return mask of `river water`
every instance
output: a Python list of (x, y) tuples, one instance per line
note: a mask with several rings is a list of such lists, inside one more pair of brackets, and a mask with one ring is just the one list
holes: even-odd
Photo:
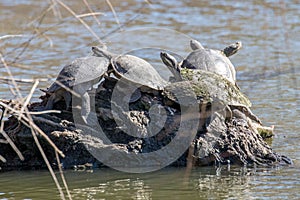
[[(300, 4), (298, 0), (238, 1), (210, 1), (206, 0), (162, 1), (153, 0), (150, 6), (142, 0), (110, 1), (116, 14), (113, 13), (106, 0), (89, 0), (90, 9), (99, 14), (96, 21), (93, 16), (80, 16), (85, 21), (86, 27), (59, 3), (49, 9), (49, 1), (25, 0), (16, 1), (2, 0), (0, 4), (0, 51), (15, 79), (41, 79), (38, 88), (47, 88), (55, 78), (60, 69), (75, 58), (89, 55), (91, 46), (105, 42), (112, 51), (119, 53), (130, 51), (134, 54), (145, 58), (154, 65), (161, 74), (167, 77), (168, 73), (159, 61), (159, 53), (162, 49), (176, 53), (180, 57), (186, 56), (190, 50), (188, 44), (189, 38), (195, 38), (208, 48), (221, 49), (235, 41), (242, 41), (244, 47), (235, 55), (230, 58), (237, 70), (237, 82), (243, 92), (248, 95), (253, 104), (252, 111), (259, 116), (265, 125), (275, 125), (275, 136), (271, 145), (275, 151), (290, 157), (295, 161), (293, 167), (262, 168), (252, 169), (231, 166), (196, 168), (191, 171), (184, 169), (170, 168), (147, 174), (127, 174), (107, 169), (103, 169), (90, 172), (81, 172), (69, 171), (65, 173), (73, 199), (247, 199), (299, 199), (300, 179), (299, 147), (300, 135), (299, 105), (300, 21)], [(8, 172), (0, 174), (0, 199), (59, 199), (59, 194), (47, 170), (30, 172)], [(8, 77), (9, 73), (0, 63), (0, 97), (6, 99), (15, 98), (16, 94), (10, 90), (13, 86), (4, 82), (3, 78)], [(62, 1), (78, 15), (90, 12), (83, 1)], [(25, 83), (17, 83), (22, 96), (27, 96), (34, 82)], [(32, 101), (37, 101), (41, 93), (37, 88), (32, 96)]]

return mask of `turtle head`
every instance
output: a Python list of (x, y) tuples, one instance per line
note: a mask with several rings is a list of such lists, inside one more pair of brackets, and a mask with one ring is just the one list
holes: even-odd
[(105, 46), (102, 47), (104, 48), (101, 48), (97, 46), (94, 46), (93, 45), (92, 50), (94, 54), (94, 56), (105, 57), (109, 59), (111, 59), (114, 55), (108, 51), (107, 52), (107, 47)]
[(204, 48), (200, 42), (196, 40), (192, 39), (191, 41), (190, 39), (190, 46), (193, 51), (199, 49), (204, 49)]
[(175, 79), (179, 81), (180, 80), (182, 79), (180, 73), (180, 67), (176, 59), (176, 58), (169, 54), (165, 52), (161, 52), (160, 55), (162, 61), (168, 68), (172, 73), (174, 75)]
[(160, 55), (161, 59), (166, 66), (170, 68), (170, 67), (173, 68), (177, 68), (178, 64), (177, 60), (171, 55), (165, 52), (161, 52)]
[(242, 42), (238, 41), (239, 42), (236, 42), (232, 44), (231, 44), (225, 48), (222, 52), (224, 53), (226, 57), (228, 57), (235, 54), (235, 52), (236, 54), (238, 50), (241, 49), (242, 45)]

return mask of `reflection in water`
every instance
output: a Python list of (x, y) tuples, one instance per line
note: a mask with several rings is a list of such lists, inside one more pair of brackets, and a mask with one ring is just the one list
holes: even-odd
[(110, 199), (108, 198), (119, 197), (133, 199), (151, 199), (152, 190), (146, 185), (145, 184), (143, 180), (135, 179), (137, 180), (125, 179), (119, 179), (121, 180), (117, 180), (109, 182), (104, 183), (100, 183), (98, 187), (80, 188), (72, 190), (72, 197), (75, 199), (95, 199), (100, 197)]
[(250, 187), (252, 177), (255, 173), (255, 169), (239, 168), (234, 168), (231, 171), (230, 168), (222, 167), (218, 167), (220, 168), (216, 168), (216, 173), (208, 175), (204, 174), (200, 174), (199, 178), (195, 184), (196, 189), (199, 191), (199, 196), (206, 198), (213, 198), (211, 199), (220, 198), (232, 198), (247, 199), (251, 199), (252, 196), (247, 191)]
[[(92, 16), (83, 18), (96, 34), (104, 38), (110, 49), (119, 52), (142, 48), (141, 44), (159, 48), (167, 48), (185, 58), (189, 51), (186, 37), (176, 37), (169, 32), (144, 30), (136, 32), (131, 30), (150, 27), (175, 30), (201, 41), (204, 47), (219, 49), (235, 41), (243, 41), (243, 48), (231, 59), (237, 70), (237, 81), (243, 92), (247, 94), (252, 102), (254, 113), (261, 118), (265, 125), (275, 125), (276, 136), (271, 145), (275, 150), (292, 158), (299, 164), (299, 122), (300, 110), (299, 102), (300, 24), (299, 17), (300, 5), (298, 1), (271, 0), (267, 1), (238, 1), (234, 0), (224, 1), (195, 0), (185, 1), (163, 1), (153, 0), (151, 6), (140, 0), (112, 1), (121, 24), (133, 19), (123, 28), (123, 32), (109, 34), (119, 27), (108, 5), (104, 1), (88, 0), (94, 11), (102, 12), (106, 15), (99, 15), (100, 27)], [(281, 199), (289, 197), (299, 199), (300, 177), (299, 165), (294, 167), (277, 169), (253, 169), (228, 167), (216, 168), (194, 168), (187, 178), (185, 169), (167, 169), (155, 173), (131, 175), (108, 170), (97, 170), (92, 173), (66, 171), (67, 180), (74, 199), (219, 199), (229, 199), (274, 198)], [(7, 34), (24, 35), (0, 40), (0, 51), (16, 78), (54, 78), (65, 64), (76, 58), (90, 54), (90, 46), (98, 44), (92, 34), (64, 9), (60, 8), (62, 19), (58, 18), (52, 11), (46, 14), (40, 24), (36, 20), (43, 10), (46, 10), (49, 2), (35, 0), (19, 1), (1, 0), (0, 5), (0, 37)], [(0, 199), (57, 199), (59, 196), (48, 172), (15, 172), (0, 174)], [(145, 58), (164, 73), (160, 66), (159, 52), (148, 49), (131, 52)], [(87, 13), (87, 8), (82, 1), (64, 1), (78, 14)], [(0, 82), (0, 97), (8, 99), (14, 97), (9, 91), (9, 86)], [(20, 84), (21, 93), (27, 95), (33, 84)], [(5, 77), (8, 75), (0, 63), (0, 76)], [(39, 88), (46, 88), (50, 85), (50, 81), (40, 83)], [(33, 97), (35, 101), (42, 94), (37, 90)], [(130, 35), (122, 34), (130, 30), (135, 34)], [(36, 35), (36, 28), (44, 34)], [(32, 38), (28, 46), (22, 44)], [(16, 60), (17, 65), (8, 63)]]
[[(94, 170), (93, 173), (86, 172), (66, 171), (65, 173), (69, 186), (70, 191), (73, 199), (139, 199), (143, 200), (152, 199), (246, 199), (254, 199), (269, 198), (282, 199), (289, 197), (296, 199), (300, 198), (298, 191), (300, 184), (299, 180), (300, 176), (300, 170), (291, 168), (254, 168), (250, 169), (245, 167), (226, 166), (220, 167), (203, 167), (193, 169), (188, 176), (185, 169), (170, 168), (151, 173), (143, 174), (131, 174), (123, 173), (108, 169)], [(59, 195), (52, 181), (48, 172), (39, 171), (32, 173), (25, 172), (11, 173), (5, 173), (1, 175), (0, 199), (10, 198), (21, 199), (58, 199)]]

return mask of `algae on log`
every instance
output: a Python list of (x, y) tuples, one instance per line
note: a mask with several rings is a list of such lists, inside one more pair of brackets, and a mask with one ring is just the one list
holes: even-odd
[(197, 97), (201, 97), (211, 102), (215, 99), (221, 100), (224, 104), (241, 104), (251, 108), (251, 103), (247, 96), (242, 93), (239, 89), (224, 77), (214, 73), (207, 71), (202, 70), (198, 70), (182, 69), (180, 73), (183, 78), (189, 82), (187, 83), (192, 85), (193, 90)]
[[(106, 78), (98, 87), (95, 96), (95, 105), (99, 123), (103, 131), (112, 144), (107, 144), (103, 141), (88, 134), (74, 124), (72, 111), (63, 111), (63, 114), (45, 114), (34, 116), (33, 120), (50, 138), (65, 155), (61, 160), (64, 168), (70, 168), (92, 163), (93, 167), (102, 167), (103, 163), (97, 160), (85, 147), (89, 146), (100, 149), (108, 149), (130, 155), (129, 152), (140, 153), (153, 152), (165, 147), (175, 138), (178, 130), (184, 120), (193, 120), (193, 116), (181, 117), (182, 107), (176, 103), (178, 96), (173, 95), (172, 88), (176, 88), (176, 95), (181, 95), (183, 99), (187, 96), (187, 103), (182, 106), (190, 106), (188, 101), (196, 96), (190, 94), (191, 88), (196, 95), (199, 106), (199, 124), (196, 128), (196, 136), (192, 141), (191, 148), (187, 149), (171, 166), (187, 166), (187, 155), (193, 153), (193, 164), (197, 166), (210, 165), (217, 163), (246, 164), (270, 165), (287, 164), (292, 164), (290, 159), (274, 152), (259, 134), (253, 120), (243, 114), (234, 114), (234, 107), (228, 108), (226, 104), (232, 104), (237, 103), (245, 105), (251, 105), (247, 97), (234, 89), (227, 91), (231, 88), (226, 81), (216, 81), (212, 73), (206, 73), (205, 76), (199, 75), (197, 80), (178, 82), (169, 86), (162, 92), (141, 92), (141, 98), (135, 102), (129, 103), (129, 111), (119, 107), (118, 118), (112, 113), (112, 93), (116, 82)], [(0, 169), (5, 170), (47, 168), (32, 137), (30, 129), (19, 121), (17, 116), (12, 115), (4, 124), (4, 129), (24, 156), (26, 160), (22, 161), (8, 144), (1, 143), (1, 154), (7, 162), (0, 161)], [(153, 105), (165, 112), (165, 122), (153, 125), (158, 134), (152, 135), (153, 129), (146, 128), (151, 122), (151, 117), (160, 117), (157, 111), (156, 116), (152, 115), (150, 111)], [(53, 167), (57, 166), (55, 153), (46, 140), (39, 136), (46, 154)], [(151, 137), (137, 137), (127, 134), (128, 129), (133, 128), (143, 131), (143, 135)], [(29, 109), (33, 110), (46, 104), (48, 97), (44, 97), (43, 102), (30, 104)], [(60, 109), (65, 106), (65, 102), (61, 101), (54, 104), (54, 109)], [(218, 101), (225, 105), (219, 109), (215, 109), (211, 104)], [(201, 78), (206, 81), (205, 87), (199, 84)], [(126, 121), (121, 127), (117, 119)], [(226, 109), (231, 109), (232, 113), (228, 116)], [(173, 156), (171, 151), (170, 154), (166, 153), (163, 157)], [(116, 165), (122, 165), (117, 158)], [(191, 130), (186, 128), (187, 135)]]

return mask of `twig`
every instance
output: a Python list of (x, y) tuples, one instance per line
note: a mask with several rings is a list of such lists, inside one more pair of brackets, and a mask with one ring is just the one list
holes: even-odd
[(4, 115), (5, 110), (6, 111), (4, 107), (1, 106), (0, 109), (2, 110), (0, 120), (0, 122), (2, 122)]
[(13, 149), (16, 153), (20, 159), (20, 160), (24, 161), (25, 158), (24, 157), (20, 151), (16, 146), (14, 143), (3, 129), (2, 124), (1, 125), (1, 131), (0, 131), (3, 136)]
[[(13, 63), (15, 63), (21, 56), (26, 50), (29, 46), (30, 42), (37, 36), (38, 36), (38, 33), (35, 30), (35, 35), (34, 33), (28, 40), (28, 41), (25, 42), (20, 45), (24, 45), (24, 46), (20, 53), (16, 56), (12, 62)], [(38, 23), (38, 24), (34, 29), (34, 30), (38, 29), (40, 26), (46, 14), (46, 11), (41, 17), (41, 18)]]
[[(1, 120), (0, 131), (3, 136), (13, 149), (16, 153), (20, 159), (21, 160), (23, 161), (24, 159), (24, 157), (20, 151), (16, 146), (13, 141), (12, 141), (8, 135), (4, 130), (4, 122), (5, 121)], [(6, 115), (7, 109), (5, 109), (4, 114), (5, 115)]]
[[(39, 141), (36, 135), (35, 129), (32, 128), (32, 126), (30, 126), (32, 135), (37, 146), (45, 162), (52, 177), (60, 194), (61, 199), (65, 200), (64, 194), (61, 187), (53, 170), (42, 147), (41, 146)], [(34, 123), (30, 120), (29, 123), (30, 124)]]
[(27, 122), (29, 126), (27, 127), (32, 128), (36, 131), (43, 137), (45, 138), (43, 139), (47, 139), (46, 140), (54, 149), (56, 151), (61, 155), (59, 156), (65, 157), (65, 156), (61, 150), (59, 150), (59, 149), (47, 135), (34, 123), (32, 119), (31, 120), (27, 118), (24, 117), (23, 120), (24, 118), (25, 122)]
[[(6, 63), (2, 54), (1, 53), (0, 51), (0, 59), (4, 66), (12, 82), (13, 86), (14, 86), (18, 96), (21, 97), (21, 94), (18, 87), (17, 83), (16, 83), (14, 78), (9, 68)], [(13, 88), (12, 91), (14, 91)]]
[(26, 37), (23, 35), (3, 35), (5, 36), (0, 36), (0, 40), (11, 38), (20, 37)]
[[(63, 157), (65, 157), (65, 156), (58, 148), (48, 136), (32, 121), (32, 119), (30, 120), (31, 117), (28, 113), (28, 117), (22, 115), (21, 121), (25, 124), (29, 123), (28, 124), (28, 127), (31, 128), (35, 129), (40, 135), (46, 139), (46, 140), (54, 149), (56, 151)], [(14, 109), (0, 101), (0, 105), (8, 109), (9, 110), (14, 112), (15, 114), (20, 115), (20, 112)], [(27, 108), (25, 108), (25, 112), (29, 113), (28, 112)]]
[(86, 24), (86, 22), (76, 15), (76, 13), (65, 4), (62, 1), (58, 0), (54, 0), (57, 2), (68, 11), (77, 19), (81, 22), (92, 35), (97, 39), (99, 43), (103, 44), (103, 43), (96, 33), (92, 30), (88, 24)]
[[(137, 14), (129, 19), (123, 23), (122, 22), (121, 26), (114, 29), (103, 36), (100, 38), (103, 40), (110, 36), (114, 33), (118, 32), (118, 31), (122, 30), (122, 28), (128, 25), (136, 19), (141, 15), (141, 12), (139, 11), (136, 12)], [(138, 9), (140, 10), (145, 7), (146, 4), (145, 4), (140, 8)], [(91, 45), (94, 41), (90, 43), (87, 45)]]
[(36, 79), (35, 82), (30, 91), (28, 96), (27, 97), (20, 110), (20, 114), (18, 118), (19, 121), (23, 115), (23, 113), (28, 104), (29, 104), (30, 100), (31, 99), (34, 92), (39, 83), (38, 79), (37, 81)]
[[(14, 81), (17, 83), (33, 83), (37, 80), (40, 82), (47, 82), (50, 80), (45, 78), (43, 80), (43, 78), (41, 79), (15, 79), (14, 77)], [(10, 84), (8, 83), (13, 81), (12, 80), (11, 78), (4, 77), (0, 77), (0, 81), (5, 82), (3, 83)]]
[(68, 187), (63, 171), (59, 156), (57, 152), (55, 152), (57, 162), (61, 178), (63, 182), (64, 187), (65, 187), (67, 194), (67, 195), (69, 198), (69, 200), (72, 200), (72, 197), (68, 188)]
[(35, 32), (39, 35), (43, 36), (45, 39), (49, 41), (49, 46), (52, 47), (53, 47), (53, 43), (52, 39), (42, 32), (39, 31), (39, 29), (35, 29)]
[(47, 114), (54, 113), (58, 113), (58, 114), (62, 112), (59, 110), (46, 110), (44, 111), (32, 111), (26, 112), (32, 115), (36, 115)]
[(86, 17), (99, 15), (103, 15), (104, 14), (99, 12), (96, 12), (92, 13), (88, 13), (77, 15), (77, 17), (81, 18)]
[(0, 138), (0, 143), (7, 144), (8, 144), (7, 140), (1, 139)]
[(53, 110), (37, 111), (31, 111), (25, 112), (27, 111), (21, 112), (20, 111), (8, 106), (7, 103), (0, 99), (0, 106), (4, 107), (8, 109), (13, 113), (17, 113), (17, 114), (21, 113), (22, 114), (27, 113), (33, 115), (47, 114), (50, 113), (61, 113), (61, 111), (59, 110)]
[(0, 156), (0, 160), (4, 163), (6, 163), (6, 159), (1, 155)]
[[(101, 37), (100, 38), (100, 42), (98, 38), (97, 39), (101, 45), (104, 45), (103, 40), (112, 34), (120, 30), (123, 30), (121, 29), (129, 24), (141, 15), (141, 10), (148, 4), (143, 4), (142, 6), (135, 11), (133, 12), (137, 14), (123, 23), (118, 27)], [(23, 43), (23, 45), (27, 45), (24, 48), (12, 62), (9, 62), (9, 64), (13, 64), (17, 65), (16, 62), (19, 58), (25, 51), (25, 50), (29, 44), (35, 37), (47, 32), (56, 27), (66, 22), (67, 20), (65, 19), (61, 21), (43, 31), (42, 31), (37, 34), (35, 34), (31, 37), (30, 37), (26, 43)], [(28, 24), (31, 24), (37, 20), (37, 19), (42, 18), (44, 17), (48, 11), (52, 9), (51, 5), (45, 12), (43, 12), (42, 16), (40, 16)], [(90, 45), (96, 41), (93, 41), (89, 43), (86, 45)], [(76, 14), (73, 12), (75, 14), (74, 16), (76, 17)], [(39, 21), (41, 22), (42, 19)], [(77, 19), (80, 20), (80, 18)], [(94, 32), (93, 36), (95, 34)], [(87, 24), (86, 26), (88, 26)], [(38, 25), (37, 27), (39, 27)]]
[[(34, 123), (32, 119), (32, 117), (31, 119), (29, 114), (29, 117), (28, 122), (26, 122), (23, 120), (20, 121), (25, 125), (30, 128), (32, 135), (34, 139), (35, 143), (37, 146), (41, 154), (48, 169), (53, 179), (60, 194), (61, 199), (65, 200), (65, 197), (61, 187), (54, 172), (44, 151), (40, 144), (39, 140), (38, 140), (36, 131), (38, 131), (40, 135), (41, 134), (40, 130)], [(61, 152), (56, 150), (55, 148), (55, 153), (60, 153), (61, 155)], [(63, 156), (64, 158), (64, 155)]]
[[(43, 18), (44, 18), (44, 17), (50, 10), (53, 10), (54, 11), (54, 13), (56, 12), (53, 9), (53, 7), (57, 6), (55, 5), (56, 3), (52, 1), (54, 0), (51, 0), (52, 2), (52, 4), (49, 4), (48, 8), (46, 8), (43, 12), (42, 11), (40, 15), (35, 18), (35, 19), (28, 23), (28, 25), (31, 25), (37, 21)], [(55, 14), (53, 14), (55, 15), (57, 14)]]
[(113, 6), (110, 1), (111, 0), (106, 0), (106, 2), (109, 6), (111, 10), (118, 25), (120, 30), (122, 29), (120, 22), (115, 11)]
[[(101, 24), (97, 17), (96, 18), (96, 14), (92, 9), (88, 3), (87, 0), (83, 0), (83, 1), (87, 7), (88, 9), (91, 13), (92, 15), (93, 13), (93, 17), (99, 26), (101, 25)], [(102, 12), (101, 14), (103, 14)]]
[(151, 5), (152, 3), (148, 0), (144, 0), (147, 4)]
[(56, 0), (51, 0), (52, 4), (51, 7), (53, 11), (54, 15), (60, 19), (62, 19), (62, 16), (58, 8), (57, 7), (57, 2), (54, 1)]
[(61, 83), (60, 81), (56, 80), (55, 81), (56, 85), (57, 84), (68, 92), (70, 92), (70, 93), (78, 98), (80, 98), (80, 95), (70, 88)]

